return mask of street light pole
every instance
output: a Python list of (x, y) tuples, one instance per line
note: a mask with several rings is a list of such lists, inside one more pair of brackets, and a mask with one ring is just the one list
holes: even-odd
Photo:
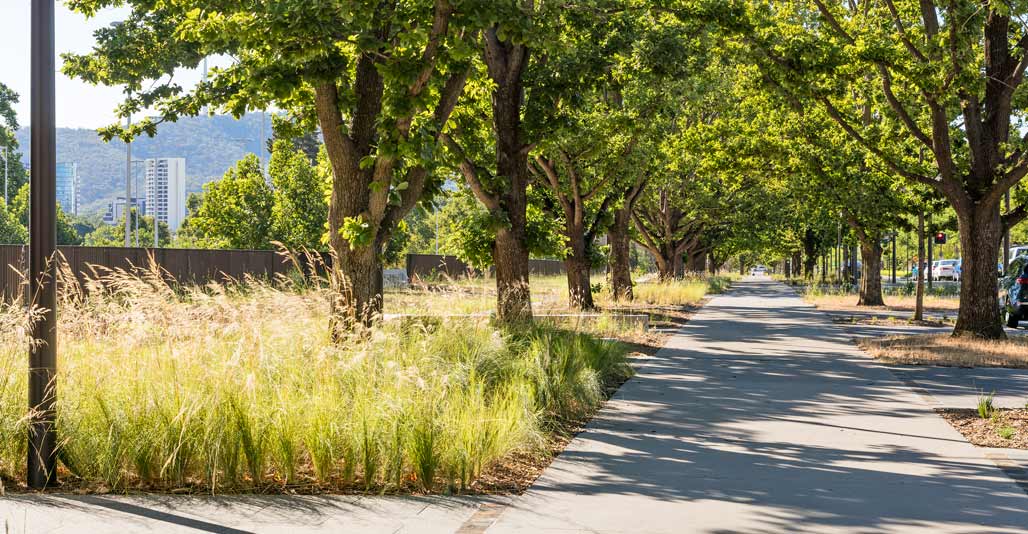
[[(132, 146), (131, 139), (126, 142), (126, 179), (125, 224), (125, 247), (131, 247), (131, 217), (130, 206), (132, 203)], [(126, 128), (131, 128), (131, 113), (129, 113), (126, 119)], [(131, 92), (128, 96), (131, 97)]]
[(892, 284), (897, 284), (897, 262), (896, 258), (897, 250), (897, 245), (896, 243), (898, 235), (898, 231), (893, 231), (892, 240), (892, 256), (891, 260), (892, 264), (892, 273), (891, 271)]
[(32, 339), (29, 350), (29, 378), (28, 391), (30, 415), (28, 430), (27, 482), (30, 488), (43, 489), (56, 482), (56, 432), (55, 427), (56, 373), (56, 151), (55, 90), (55, 0), (33, 0), (31, 6), (31, 145), (30, 156), (31, 166), (30, 207), (29, 288), (32, 308), (39, 313), (31, 323)]
[(4, 196), (5, 206), (9, 205), (8, 188), (8, 183), (9, 179), (8, 174), (9, 146), (5, 145), (4, 150)]
[[(1009, 227), (1005, 229), (1003, 240), (1003, 262), (1002, 271), (1005, 271), (1010, 262), (1010, 231)], [(1010, 213), (1010, 194), (1009, 190), (1005, 194), (1005, 213)]]

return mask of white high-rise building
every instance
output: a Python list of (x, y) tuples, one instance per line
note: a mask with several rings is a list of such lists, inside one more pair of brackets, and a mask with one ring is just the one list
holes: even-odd
[(157, 158), (145, 160), (146, 178), (146, 215), (156, 217), (157, 221), (166, 223), (173, 232), (177, 231), (186, 215), (185, 172), (186, 159), (182, 158)]

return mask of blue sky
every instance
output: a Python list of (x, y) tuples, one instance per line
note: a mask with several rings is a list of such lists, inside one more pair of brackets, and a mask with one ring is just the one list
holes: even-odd
[[(30, 59), (30, 0), (0, 0), (0, 80), (21, 95), (21, 101), (16, 108), (22, 126), (29, 125)], [(121, 99), (122, 89), (118, 87), (99, 87), (68, 78), (57, 72), (57, 126), (62, 127), (95, 128), (115, 122), (114, 108)], [(58, 54), (66, 52), (87, 52), (94, 45), (93, 30), (125, 17), (127, 10), (123, 8), (104, 10), (95, 17), (87, 20), (81, 15), (70, 11), (58, 2), (56, 22), (56, 47)], [(197, 82), (202, 75), (195, 71), (176, 72), (175, 80), (188, 86)]]

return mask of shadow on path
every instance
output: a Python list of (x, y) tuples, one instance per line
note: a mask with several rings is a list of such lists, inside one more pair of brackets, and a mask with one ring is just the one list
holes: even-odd
[(918, 526), (937, 532), (1025, 532), (1028, 527), (1028, 497), (885, 369), (874, 364), (851, 344), (852, 332), (829, 322), (823, 313), (804, 303), (786, 286), (769, 282), (746, 282), (708, 304), (659, 354), (642, 362), (637, 374), (518, 504), (490, 532), (556, 528), (619, 532), (879, 532)]

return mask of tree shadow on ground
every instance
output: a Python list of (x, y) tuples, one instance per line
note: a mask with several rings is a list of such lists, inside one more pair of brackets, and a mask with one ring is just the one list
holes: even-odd
[[(971, 447), (909, 389), (851, 344), (851, 332), (832, 324), (817, 310), (790, 300), (787, 307), (770, 309), (746, 305), (753, 302), (778, 302), (795, 294), (781, 285), (748, 282), (692, 319), (662, 353), (640, 363), (637, 377), (628, 382), (590, 426), (538, 482), (525, 505), (555, 498), (554, 493), (602, 496), (642, 496), (668, 503), (723, 502), (751, 505), (759, 509), (766, 532), (870, 532), (939, 523), (980, 532), (1023, 531), (1028, 523), (1028, 496)], [(560, 520), (585, 529), (597, 528), (588, 518)], [(753, 295), (772, 299), (746, 300)]]

